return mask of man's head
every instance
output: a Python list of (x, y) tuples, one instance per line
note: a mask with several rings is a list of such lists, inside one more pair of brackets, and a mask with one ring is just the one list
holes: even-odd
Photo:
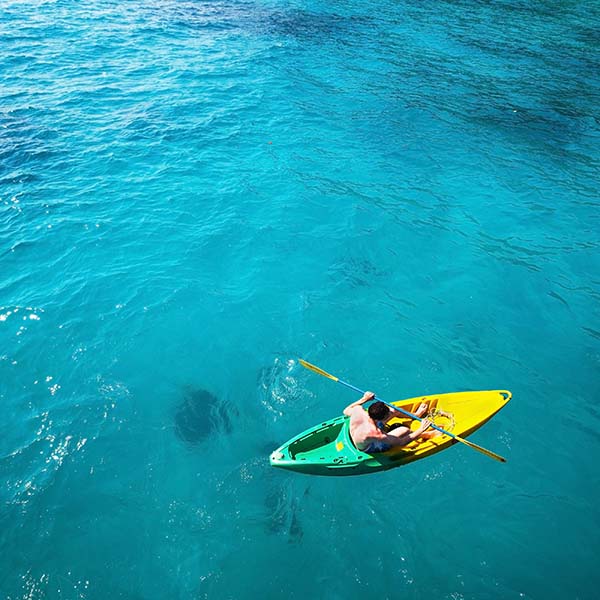
[(375, 421), (384, 420), (389, 414), (389, 409), (387, 405), (381, 401), (377, 401), (369, 406), (368, 411), (369, 417)]

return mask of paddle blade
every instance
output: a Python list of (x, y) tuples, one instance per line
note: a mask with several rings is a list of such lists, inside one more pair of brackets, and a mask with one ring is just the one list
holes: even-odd
[(506, 459), (499, 455), (472, 442), (466, 440), (458, 436), (454, 436), (455, 439), (460, 442), (500, 462), (505, 463)]
[(334, 381), (339, 381), (338, 378), (332, 375), (310, 363), (302, 359), (299, 359), (300, 364), (306, 368), (315, 372), (316, 373), (326, 377)]

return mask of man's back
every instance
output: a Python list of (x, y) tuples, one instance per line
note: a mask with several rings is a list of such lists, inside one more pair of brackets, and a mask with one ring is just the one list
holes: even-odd
[(360, 406), (355, 406), (349, 411), (350, 421), (349, 427), (351, 438), (358, 449), (362, 449), (367, 446), (372, 441), (386, 437), (376, 426), (365, 410)]

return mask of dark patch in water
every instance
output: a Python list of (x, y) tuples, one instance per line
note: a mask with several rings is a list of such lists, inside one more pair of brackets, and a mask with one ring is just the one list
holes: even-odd
[(294, 10), (287, 12), (274, 12), (267, 15), (263, 20), (266, 29), (278, 35), (288, 36), (303, 40), (323, 40), (330, 41), (334, 39), (342, 43), (348, 43), (358, 34), (358, 28), (368, 23), (369, 19), (363, 16), (345, 16), (328, 13), (317, 13), (300, 10)]
[(303, 530), (297, 516), (297, 511), (295, 507), (292, 512), (292, 517), (291, 522), (289, 528), (289, 532), (290, 542), (296, 542), (301, 540), (303, 536)]
[[(299, 498), (280, 487), (273, 487), (269, 489), (265, 499), (265, 506), (269, 514), (269, 518), (267, 522), (267, 528), (270, 533), (277, 534), (282, 534), (288, 537), (288, 541), (291, 543), (299, 542), (302, 538), (304, 533), (298, 515), (300, 511), (299, 504)], [(308, 492), (308, 488), (304, 493), (305, 497)]]
[(57, 167), (50, 159), (57, 157), (61, 154), (58, 149), (58, 132), (41, 125), (48, 117), (49, 111), (41, 109), (0, 112), (0, 184), (13, 184), (39, 181), (40, 164), (46, 169)]
[(236, 409), (227, 409), (218, 398), (206, 390), (187, 386), (184, 391), (183, 399), (176, 410), (174, 419), (176, 435), (183, 441), (190, 444), (197, 444), (207, 438), (220, 433), (231, 433), (233, 428), (231, 417), (238, 414)]
[(347, 282), (353, 287), (367, 287), (371, 285), (374, 279), (385, 276), (386, 272), (380, 269), (367, 259), (363, 258), (346, 257), (330, 266), (328, 273), (334, 280), (339, 281), (343, 280)]
[(363, 31), (364, 27), (372, 22), (372, 18), (364, 15), (343, 15), (334, 13), (316, 12), (297, 9), (283, 10), (266, 9), (259, 5), (250, 7), (246, 4), (220, 3), (201, 3), (197, 5), (186, 4), (169, 9), (169, 17), (179, 27), (187, 27), (199, 30), (203, 29), (225, 31), (237, 30), (262, 35), (267, 34), (298, 39), (307, 42), (336, 43), (347, 44), (353, 43), (357, 36)]

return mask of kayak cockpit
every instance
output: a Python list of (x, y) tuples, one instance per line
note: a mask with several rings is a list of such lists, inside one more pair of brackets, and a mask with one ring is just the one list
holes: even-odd
[(312, 460), (317, 459), (326, 460), (327, 456), (331, 454), (330, 446), (335, 443), (344, 425), (344, 419), (335, 419), (331, 421), (323, 423), (317, 427), (313, 428), (304, 435), (294, 440), (289, 444), (288, 449), (290, 457), (294, 460)]

